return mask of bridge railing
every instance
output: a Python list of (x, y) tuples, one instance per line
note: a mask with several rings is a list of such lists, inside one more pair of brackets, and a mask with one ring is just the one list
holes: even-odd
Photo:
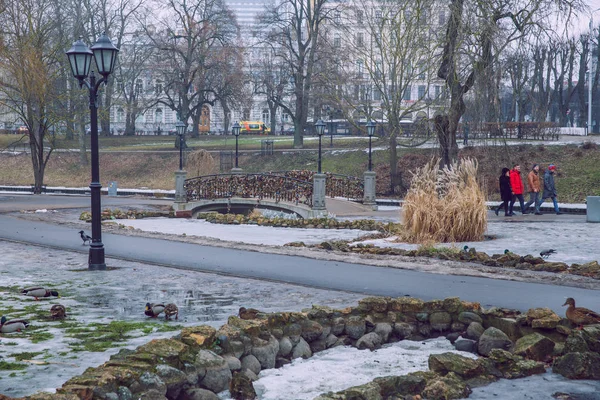
[(208, 200), (236, 197), (266, 199), (272, 199), (277, 202), (284, 201), (306, 205), (312, 208), (313, 190), (313, 183), (281, 175), (267, 174), (218, 174), (203, 176), (187, 179), (184, 184), (187, 201)]
[[(364, 194), (364, 183), (362, 179), (357, 177), (330, 173), (325, 173), (326, 177), (326, 197), (343, 197), (349, 199), (362, 199)], [(266, 174), (279, 175), (304, 181), (312, 181), (313, 175), (317, 172), (306, 170), (293, 170), (289, 171), (271, 171)]]

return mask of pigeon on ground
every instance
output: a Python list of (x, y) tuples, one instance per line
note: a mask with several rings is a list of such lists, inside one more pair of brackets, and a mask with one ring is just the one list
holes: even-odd
[(83, 230), (79, 231), (80, 236), (83, 241), (83, 245), (85, 245), (87, 241), (89, 245), (90, 244), (91, 244), (92, 239), (93, 238), (88, 235), (87, 235)]
[(545, 250), (541, 252), (540, 251), (540, 256), (545, 259), (546, 259), (551, 255), (556, 253), (556, 250), (552, 249), (547, 249), (549, 250)]

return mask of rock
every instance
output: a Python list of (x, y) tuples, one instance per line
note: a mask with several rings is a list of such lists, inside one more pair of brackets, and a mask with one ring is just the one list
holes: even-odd
[(167, 392), (167, 385), (162, 381), (158, 375), (148, 372), (144, 372), (137, 381), (138, 385), (135, 385), (135, 393), (145, 393), (150, 391), (154, 391), (160, 395), (165, 396)]
[(461, 351), (476, 353), (477, 351), (477, 342), (473, 340), (467, 339), (458, 339), (454, 344), (456, 350)]
[(357, 386), (352, 387), (343, 391), (346, 399), (353, 399), (376, 400), (383, 400), (380, 394), (380, 387), (374, 382), (370, 382), (365, 384)]
[(242, 373), (253, 381), (253, 382), (259, 379), (257, 374), (248, 369), (242, 369), (241, 373)]
[(294, 347), (292, 351), (292, 359), (301, 358), (305, 358), (303, 359), (309, 358), (312, 356), (312, 352), (309, 345), (308, 344), (303, 338), (300, 338), (298, 342)]
[[(520, 324), (517, 322), (515, 314), (515, 318), (501, 317), (488, 316), (486, 319), (486, 323), (491, 327), (497, 328), (506, 334), (511, 340), (515, 340), (522, 336)], [(496, 309), (500, 312), (503, 311)]]
[(456, 343), (454, 342), (462, 335), (458, 332), (453, 332), (447, 335), (446, 334), (446, 339), (450, 341), (451, 345), (452, 344)]
[(216, 333), (216, 329), (210, 326), (206, 325), (200, 326), (183, 328), (179, 336), (179, 340), (189, 346), (194, 347), (204, 346), (212, 344), (214, 341)]
[(244, 353), (245, 347), (243, 342), (238, 340), (231, 340), (227, 341), (227, 348), (232, 354), (234, 356), (239, 359), (240, 358), (244, 355)]
[(291, 352), (293, 347), (293, 345), (289, 337), (285, 336), (279, 340), (279, 348), (278, 355), (284, 357), (288, 356)]
[(600, 380), (600, 354), (592, 352), (571, 352), (557, 358), (554, 362), (552, 369), (553, 372), (561, 375), (569, 379), (589, 379)]
[(302, 331), (301, 336), (309, 343), (319, 338), (323, 332), (323, 327), (317, 321), (306, 320), (301, 323)]
[[(106, 393), (104, 396), (104, 400), (119, 400), (117, 393), (111, 392), (110, 393)], [(0, 397), (0, 400), (9, 400), (7, 399), (2, 398), (4, 397)]]
[(399, 298), (391, 299), (388, 306), (391, 311), (395, 311), (403, 313), (418, 312), (422, 310), (424, 302), (419, 299), (408, 297), (401, 297)]
[(313, 354), (322, 351), (326, 349), (326, 338), (322, 338), (313, 341), (309, 343), (310, 348)]
[(538, 361), (543, 361), (547, 358), (552, 355), (555, 344), (553, 341), (538, 333), (534, 333), (529, 335), (524, 336), (516, 341), (514, 350), (514, 354), (520, 355), (524, 357)]
[(293, 337), (291, 336), (297, 337), (301, 335), (302, 333), (302, 328), (300, 324), (298, 323), (292, 323), (284, 327), (284, 331), (283, 332), (284, 336)]
[(428, 380), (425, 388), (422, 393), (424, 398), (432, 400), (440, 400), (459, 399), (468, 397), (472, 391), (468, 385), (454, 373), (451, 372), (442, 377), (438, 377)]
[(187, 375), (183, 372), (177, 369), (167, 365), (163, 365), (156, 366), (156, 373), (159, 378), (166, 384), (167, 389), (166, 396), (169, 398), (177, 398), (179, 395), (183, 387), (187, 382)]
[(450, 326), (450, 330), (453, 332), (463, 332), (465, 331), (467, 326), (463, 323), (455, 321), (456, 322), (452, 322)]
[[(426, 379), (422, 376), (412, 373), (406, 375), (394, 377), (394, 381), (395, 391), (398, 395), (417, 395), (421, 393), (424, 389), (426, 384)], [(377, 378), (373, 381), (377, 382), (381, 378)]]
[(538, 264), (534, 266), (534, 270), (538, 271), (555, 272), (555, 273), (562, 272), (566, 271), (569, 267), (566, 263), (560, 262), (545, 262), (547, 263)]
[(501, 349), (506, 350), (510, 348), (513, 343), (505, 333), (498, 329), (493, 327), (490, 327), (484, 331), (479, 339), (478, 348), (478, 352), (482, 355), (488, 356), (493, 349)]
[(194, 388), (192, 389), (188, 389), (182, 399), (189, 400), (219, 400), (219, 397), (213, 392), (209, 390), (198, 388)]
[(571, 335), (566, 338), (564, 349), (564, 353), (582, 353), (590, 351), (588, 344), (583, 336), (580, 331), (574, 331)]
[(438, 332), (447, 331), (450, 327), (451, 321), (452, 323), (452, 318), (450, 314), (444, 311), (440, 312), (436, 312), (432, 313), (429, 317), (429, 322), (433, 330)]
[(379, 322), (381, 323), (376, 323), (375, 326), (374, 332), (377, 333), (380, 337), (382, 341), (382, 343), (387, 343), (389, 339), (389, 337), (393, 330), (391, 324), (389, 323), (383, 322)]
[(150, 390), (140, 393), (139, 392), (136, 396), (138, 400), (165, 400), (167, 399), (163, 393), (159, 390), (155, 389), (150, 389)]
[(472, 322), (468, 326), (464, 336), (466, 338), (478, 341), (479, 339), (484, 332), (485, 330), (481, 324), (477, 322)]
[(177, 368), (181, 366), (181, 358), (189, 351), (189, 346), (178, 340), (170, 339), (155, 339), (137, 348), (135, 352), (139, 354), (142, 353), (152, 354), (162, 359), (164, 363), (166, 363)]
[(482, 318), (477, 314), (472, 312), (464, 311), (458, 315), (458, 321), (468, 325), (473, 322), (478, 322), (476, 323), (482, 324)]
[(241, 359), (241, 363), (242, 367), (251, 371), (255, 374), (257, 375), (260, 373), (261, 369), (261, 365), (257, 358), (253, 355), (247, 355)]
[(344, 332), (345, 328), (345, 319), (341, 317), (338, 317), (333, 319), (331, 329), (331, 334), (338, 336), (342, 334)]
[(532, 326), (532, 328), (545, 329), (552, 329), (556, 328), (557, 324), (560, 322), (561, 318), (549, 308), (536, 308), (528, 310), (526, 316), (527, 320), (527, 324)]
[(201, 378), (199, 383), (202, 388), (208, 389), (216, 393), (218, 393), (228, 388), (232, 375), (226, 360), (209, 350), (200, 350), (196, 357), (195, 365), (201, 372), (200, 374)]
[(285, 365), (289, 364), (292, 362), (288, 359), (283, 357), (277, 357), (276, 362), (276, 367), (274, 368), (280, 368)]
[(422, 322), (427, 322), (429, 318), (429, 314), (425, 312), (418, 312), (420, 313), (416, 313), (415, 318), (416, 316), (417, 321)]
[(119, 400), (132, 400), (133, 396), (129, 388), (122, 386), (120, 386), (117, 391), (118, 397), (119, 395)]
[(365, 322), (361, 317), (356, 316), (352, 316), (348, 318), (345, 327), (345, 332), (350, 338), (354, 339), (358, 339), (364, 335), (366, 331), (366, 327)]
[(233, 371), (239, 371), (241, 368), (241, 363), (239, 359), (233, 356), (227, 355), (223, 357), (228, 365), (230, 370)]
[(517, 355), (514, 355), (507, 351), (500, 349), (492, 349), (489, 355), (489, 360), (493, 361), (496, 369), (501, 372), (502, 376), (507, 379), (515, 379), (530, 376), (536, 374), (541, 374), (545, 373), (545, 368), (543, 363), (532, 360), (527, 360)]
[(483, 367), (474, 359), (457, 354), (448, 352), (449, 353), (434, 354), (429, 356), (428, 365), (429, 365), (429, 369), (440, 374), (445, 375), (450, 372), (452, 372), (458, 375), (464, 379), (468, 379), (484, 373)]
[(330, 348), (334, 346), (335, 346), (338, 341), (338, 337), (332, 334), (329, 334), (326, 339), (325, 342), (326, 348)]
[(413, 325), (408, 323), (402, 322), (398, 322), (394, 324), (393, 331), (396, 336), (401, 340), (403, 340), (412, 336), (416, 331), (416, 327)]
[(252, 383), (251, 379), (245, 375), (241, 373), (235, 373), (232, 378), (229, 388), (230, 394), (233, 400), (251, 400), (256, 399), (257, 396)]
[(361, 311), (370, 312), (375, 312), (382, 313), (387, 311), (388, 306), (388, 302), (385, 298), (379, 297), (368, 297), (358, 301), (358, 307)]
[(269, 340), (267, 345), (263, 346), (253, 346), (251, 353), (253, 355), (257, 358), (260, 363), (262, 369), (267, 369), (275, 367), (275, 362), (277, 354), (279, 350), (279, 343), (275, 337), (271, 336)]
[(382, 341), (381, 337), (375, 332), (371, 332), (364, 335), (356, 342), (356, 347), (359, 349), (368, 349), (372, 351), (381, 347)]

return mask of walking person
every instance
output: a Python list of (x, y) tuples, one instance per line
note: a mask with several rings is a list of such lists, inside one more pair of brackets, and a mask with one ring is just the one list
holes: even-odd
[(541, 215), (538, 202), (540, 194), (541, 184), (540, 186), (539, 168), (539, 164), (533, 164), (532, 170), (529, 172), (528, 177), (529, 201), (525, 205), (525, 212), (533, 203), (535, 210), (535, 215)]
[(498, 217), (499, 212), (502, 207), (504, 208), (505, 217), (513, 216), (509, 211), (509, 203), (512, 199), (512, 192), (510, 182), (510, 170), (506, 167), (502, 169), (501, 174), (499, 178), (499, 185), (502, 203), (498, 205), (495, 209), (495, 213)]
[(524, 186), (521, 177), (520, 169), (520, 165), (515, 164), (510, 172), (510, 183), (512, 190), (512, 198), (510, 203), (509, 210), (510, 214), (514, 215), (513, 210), (513, 206), (517, 199), (519, 200), (521, 213), (523, 214), (527, 214), (524, 204), (523, 191), (524, 193)]
[(546, 198), (551, 198), (553, 202), (555, 213), (558, 215), (563, 214), (560, 212), (557, 200), (557, 192), (555, 186), (554, 176), (556, 169), (556, 165), (550, 164), (544, 175), (544, 182), (543, 193), (539, 201), (537, 208), (541, 205)]

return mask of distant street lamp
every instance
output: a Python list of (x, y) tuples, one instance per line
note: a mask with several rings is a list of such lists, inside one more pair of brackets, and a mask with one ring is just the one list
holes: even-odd
[(182, 121), (178, 121), (176, 124), (176, 131), (179, 137), (179, 170), (182, 171), (183, 169), (183, 156), (184, 138), (186, 127), (186, 126)]
[(588, 115), (587, 130), (587, 134), (591, 134), (592, 124), (592, 79), (592, 69), (593, 65), (592, 60), (592, 48), (593, 40), (592, 42), (593, 28), (593, 14), (598, 11), (600, 11), (600, 7), (590, 12), (589, 33), (589, 42), (588, 47), (589, 47), (588, 70)]
[[(101, 236), (101, 187), (99, 173), (98, 113), (97, 94), (101, 84), (106, 84), (109, 76), (113, 71), (119, 49), (115, 47), (104, 32), (90, 49), (80, 38), (66, 53), (74, 77), (78, 79), (80, 87), (86, 86), (89, 91), (89, 98), (91, 138), (91, 182), (89, 186), (91, 191), (92, 239), (89, 251), (88, 268), (92, 270), (106, 270), (105, 252)], [(97, 82), (94, 72), (89, 73), (93, 57), (96, 63), (97, 71), (102, 77)]]
[(369, 152), (368, 171), (372, 171), (372, 137), (374, 134), (376, 126), (376, 123), (371, 120), (366, 125), (369, 138)]
[(330, 147), (333, 147), (333, 139), (334, 123), (332, 117), (331, 113), (329, 117), (328, 128), (330, 136)]
[(241, 127), (238, 122), (234, 122), (236, 123), (232, 126), (232, 132), (236, 139), (235, 156), (235, 168), (238, 169), (238, 139), (240, 132)]
[(322, 136), (324, 133), (325, 128), (325, 124), (322, 120), (318, 120), (316, 124), (315, 125), (316, 132), (319, 137), (318, 159), (318, 174), (321, 174), (322, 170), (321, 166), (322, 166), (321, 148), (321, 144)]

